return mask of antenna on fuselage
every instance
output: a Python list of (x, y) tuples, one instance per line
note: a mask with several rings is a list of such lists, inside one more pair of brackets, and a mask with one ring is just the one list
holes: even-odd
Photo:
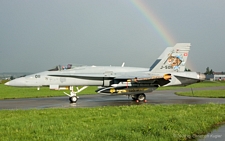
[(125, 63), (124, 61), (121, 66), (122, 67), (124, 67)]

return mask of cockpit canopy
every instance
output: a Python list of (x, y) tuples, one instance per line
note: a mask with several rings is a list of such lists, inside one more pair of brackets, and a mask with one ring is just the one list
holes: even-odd
[(48, 70), (49, 71), (59, 71), (72, 69), (76, 67), (80, 67), (85, 65), (81, 65), (77, 64), (79, 65), (75, 64), (77, 65), (69, 64), (67, 65), (59, 65), (53, 68)]

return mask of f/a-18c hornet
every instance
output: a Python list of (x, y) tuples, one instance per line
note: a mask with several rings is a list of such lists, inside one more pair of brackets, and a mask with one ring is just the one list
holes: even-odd
[[(8, 82), (4, 85), (13, 86), (25, 86), (38, 87), (38, 89), (42, 86), (46, 86), (52, 89), (58, 90), (63, 89), (70, 88), (71, 91), (70, 94), (64, 93), (69, 96), (70, 103), (76, 103), (78, 99), (77, 93), (83, 90), (88, 86), (99, 86), (96, 92), (101, 94), (120, 95), (127, 95), (137, 102), (142, 101), (146, 102), (146, 95), (143, 93), (148, 93), (153, 91), (159, 87), (166, 86), (171, 86), (180, 85), (184, 86), (195, 83), (199, 82), (205, 79), (205, 75), (200, 73), (195, 72), (191, 72), (185, 71), (185, 64), (187, 60), (189, 53), (190, 47), (190, 43), (178, 43), (173, 47), (167, 47), (164, 51), (159, 57), (153, 64), (150, 68), (128, 67), (124, 67), (124, 63), (122, 66), (73, 66), (71, 63), (66, 66), (56, 66), (56, 68), (46, 71), (18, 78)], [(83, 86), (80, 90), (78, 87), (76, 92), (73, 91), (73, 86)]]

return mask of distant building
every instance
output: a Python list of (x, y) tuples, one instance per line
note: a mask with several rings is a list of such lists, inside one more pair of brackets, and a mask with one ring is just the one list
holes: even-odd
[(206, 76), (206, 80), (219, 81), (225, 81), (225, 73), (223, 72), (213, 72), (213, 74), (207, 75)]

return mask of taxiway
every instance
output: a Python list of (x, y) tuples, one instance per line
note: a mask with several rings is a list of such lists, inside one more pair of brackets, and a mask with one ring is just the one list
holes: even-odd
[[(70, 104), (67, 96), (59, 97), (37, 98), (12, 99), (0, 100), (0, 109), (30, 109), (51, 108), (67, 108), (71, 107), (76, 108), (87, 107), (108, 106), (115, 106), (130, 105), (151, 104), (197, 104), (216, 103), (220, 103), (225, 104), (225, 100), (222, 98), (204, 98), (196, 97), (178, 96), (174, 94), (174, 92), (179, 90), (163, 90), (159, 91), (155, 91), (151, 93), (146, 93), (147, 99), (147, 103), (142, 103), (144, 102), (137, 103), (126, 96), (122, 95), (121, 96), (117, 96), (99, 95), (100, 94), (92, 95), (87, 95), (81, 96), (76, 104)], [(214, 88), (209, 88), (212, 89)]]

